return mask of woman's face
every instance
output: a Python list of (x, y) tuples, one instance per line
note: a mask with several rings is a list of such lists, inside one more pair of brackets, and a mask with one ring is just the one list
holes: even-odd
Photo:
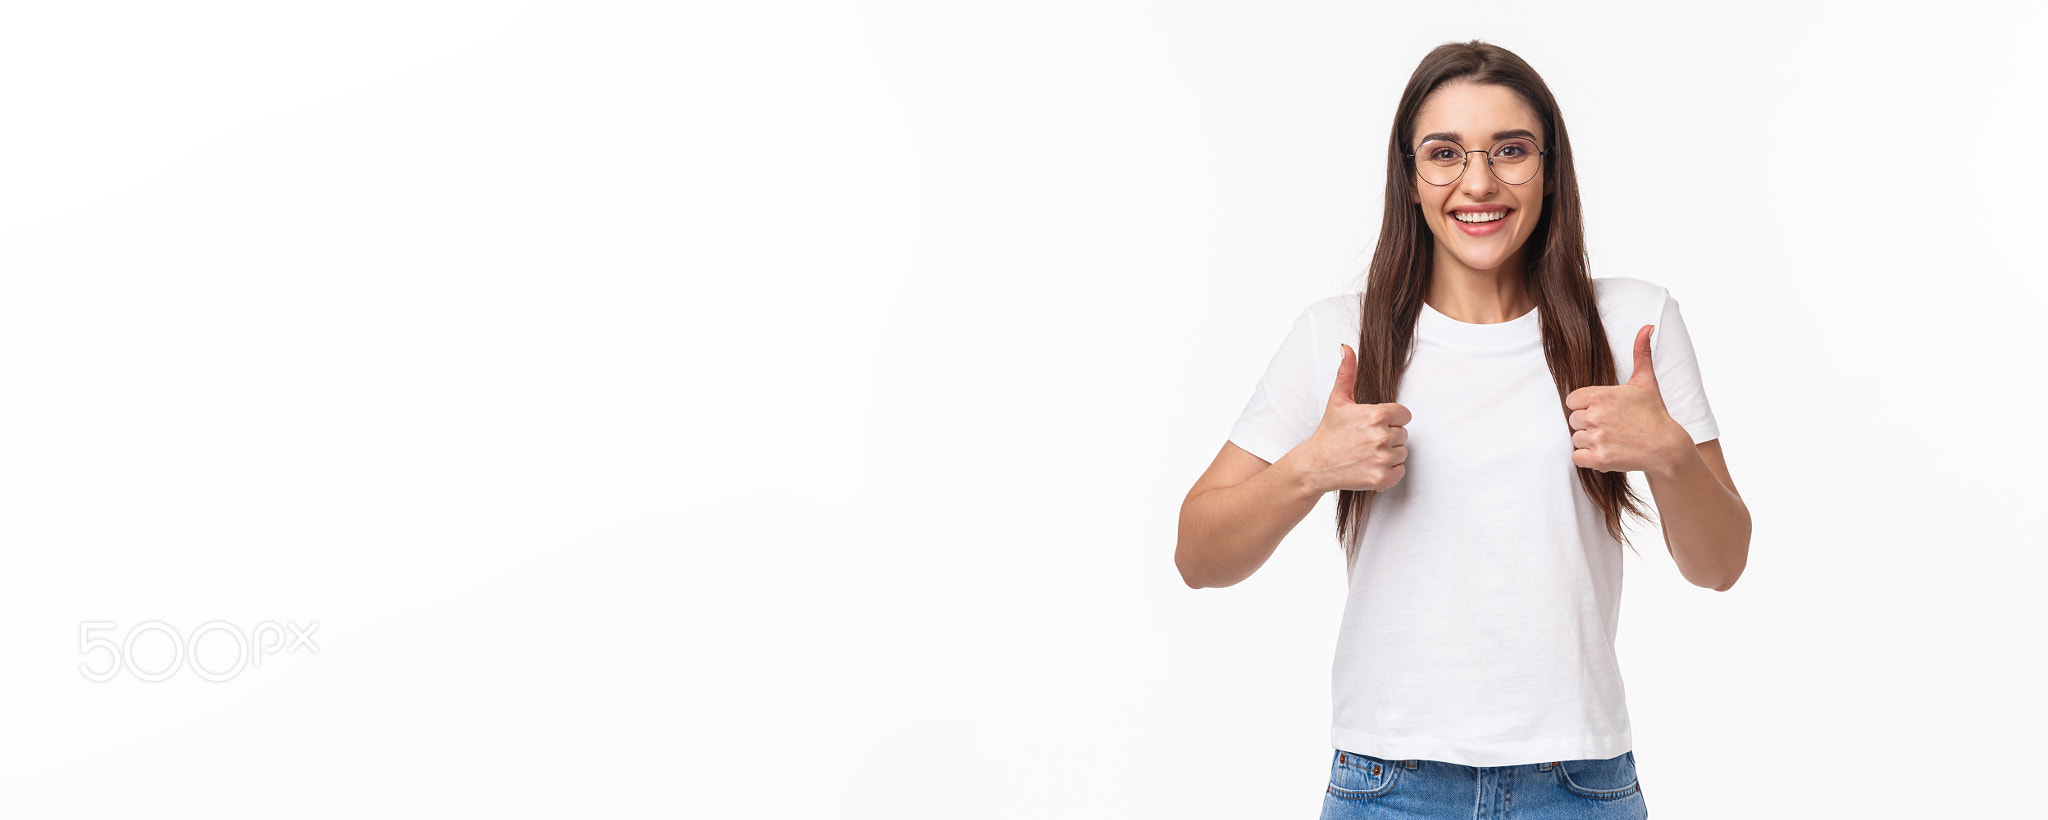
[[(1411, 186), (1422, 217), (1436, 238), (1435, 259), (1439, 272), (1446, 265), (1457, 265), (1475, 271), (1493, 271), (1516, 256), (1536, 227), (1544, 201), (1547, 169), (1539, 166), (1534, 178), (1520, 184), (1505, 184), (1488, 168), (1484, 153), (1471, 153), (1462, 175), (1450, 185), (1430, 185), (1410, 168)], [(1539, 122), (1515, 92), (1497, 85), (1455, 81), (1433, 92), (1424, 102), (1408, 147), (1410, 151), (1433, 136), (1447, 135), (1467, 151), (1484, 152), (1493, 148), (1501, 132), (1525, 131), (1533, 135), (1539, 149), (1550, 148)], [(1506, 215), (1499, 220), (1477, 224), (1462, 223), (1455, 214), (1466, 211), (1497, 212), (1505, 209)], [(1531, 158), (1530, 162), (1547, 163), (1549, 155)]]

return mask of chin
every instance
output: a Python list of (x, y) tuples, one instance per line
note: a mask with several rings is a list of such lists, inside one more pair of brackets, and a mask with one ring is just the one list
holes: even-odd
[(1500, 267), (1505, 261), (1505, 257), (1495, 258), (1475, 258), (1462, 255), (1457, 256), (1467, 267), (1477, 271), (1489, 271)]

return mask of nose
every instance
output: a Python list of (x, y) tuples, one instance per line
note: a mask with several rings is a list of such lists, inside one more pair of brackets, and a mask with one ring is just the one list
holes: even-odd
[(1498, 181), (1492, 170), (1489, 152), (1476, 150), (1466, 153), (1466, 165), (1459, 182), (1460, 189), (1473, 199), (1483, 199), (1494, 191)]

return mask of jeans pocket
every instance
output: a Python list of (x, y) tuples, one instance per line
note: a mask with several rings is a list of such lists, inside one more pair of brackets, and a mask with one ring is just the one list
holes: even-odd
[(1380, 797), (1390, 792), (1400, 776), (1400, 766), (1393, 762), (1374, 757), (1336, 749), (1333, 758), (1330, 780), (1326, 792), (1329, 796), (1342, 800), (1362, 800)]
[(1640, 786), (1635, 767), (1633, 755), (1631, 751), (1609, 759), (1587, 759), (1563, 761), (1552, 768), (1556, 772), (1560, 785), (1574, 794), (1591, 799), (1610, 800), (1628, 797), (1640, 793)]

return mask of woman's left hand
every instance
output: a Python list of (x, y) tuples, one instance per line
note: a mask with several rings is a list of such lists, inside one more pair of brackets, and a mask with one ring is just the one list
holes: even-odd
[(1689, 433), (1668, 414), (1657, 385), (1650, 353), (1650, 335), (1654, 325), (1644, 325), (1635, 340), (1633, 373), (1626, 383), (1613, 386), (1585, 386), (1572, 391), (1565, 397), (1574, 447), (1572, 462), (1581, 467), (1605, 471), (1658, 471), (1675, 462), (1692, 443)]

